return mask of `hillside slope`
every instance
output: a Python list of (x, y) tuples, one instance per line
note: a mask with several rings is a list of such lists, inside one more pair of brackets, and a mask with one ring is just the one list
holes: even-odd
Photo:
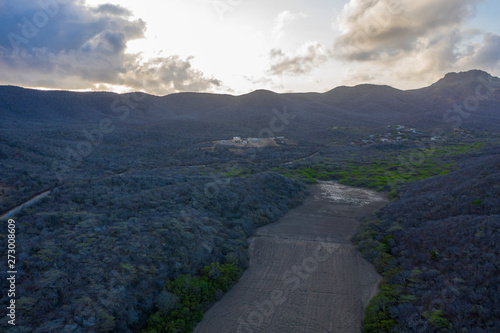
[(377, 219), (368, 223), (356, 239), (361, 250), (377, 267), (386, 278), (381, 294), (372, 302), (365, 320), (366, 332), (376, 332), (381, 329), (388, 331), (392, 327), (397, 332), (419, 329), (432, 332), (449, 329), (455, 332), (492, 332), (500, 330), (499, 294), (500, 276), (499, 248), (500, 240), (500, 149), (496, 147), (485, 150), (462, 163), (461, 168), (446, 175), (434, 177), (407, 185), (399, 200), (382, 209)]

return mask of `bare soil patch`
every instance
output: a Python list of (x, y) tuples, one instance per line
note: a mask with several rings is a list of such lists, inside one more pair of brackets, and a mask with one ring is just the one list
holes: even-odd
[(207, 312), (203, 320), (196, 328), (194, 332), (277, 332), (340, 332), (344, 333), (361, 331), (361, 322), (365, 307), (371, 297), (375, 296), (380, 278), (371, 264), (365, 261), (349, 241), (359, 224), (358, 219), (364, 215), (371, 213), (385, 204), (385, 198), (376, 192), (348, 187), (331, 182), (324, 182), (311, 187), (312, 194), (302, 206), (292, 210), (276, 223), (260, 228), (250, 242), (250, 266), (236, 285), (218, 302)]

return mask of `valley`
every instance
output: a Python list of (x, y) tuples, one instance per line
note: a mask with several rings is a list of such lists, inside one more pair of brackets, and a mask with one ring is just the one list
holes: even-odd
[[(156, 332), (277, 331), (344, 331), (348, 332), (441, 331), (483, 332), (500, 330), (498, 298), (500, 177), (500, 79), (476, 70), (448, 75), (426, 88), (404, 91), (385, 86), (367, 85), (340, 87), (324, 93), (278, 94), (263, 90), (239, 96), (193, 93), (154, 96), (143, 93), (119, 94), (100, 92), (41, 91), (9, 86), (0, 86), (0, 208), (2, 219), (16, 219), (17, 332)], [(465, 114), (453, 108), (476, 97), (478, 108)], [(0, 271), (0, 288), (7, 288), (6, 269)], [(0, 240), (7, 246), (8, 231), (0, 230)], [(6, 305), (7, 295), (1, 294), (0, 303)], [(378, 284), (379, 292), (368, 302)], [(10, 328), (1, 321), (0, 331)], [(271, 303), (276, 306), (259, 311)]]
[(375, 211), (386, 203), (384, 196), (372, 191), (363, 191), (329, 182), (311, 186), (311, 194), (302, 206), (291, 210), (275, 223), (259, 228), (251, 239), (249, 248), (250, 262), (249, 267), (234, 287), (218, 302), (212, 306), (194, 332), (347, 332), (360, 332), (363, 312), (370, 298), (375, 295), (380, 278), (371, 265), (365, 261), (349, 241), (359, 224), (358, 219)]

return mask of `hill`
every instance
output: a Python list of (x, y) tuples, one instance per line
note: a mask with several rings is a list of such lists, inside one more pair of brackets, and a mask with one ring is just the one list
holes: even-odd
[[(497, 280), (472, 276), (476, 268), (491, 270), (486, 261), (497, 257), (491, 245), (498, 205), (498, 159), (491, 149), (498, 145), (500, 80), (482, 71), (450, 74), (427, 88), (403, 91), (386, 86), (367, 85), (339, 87), (325, 93), (278, 94), (264, 89), (240, 96), (193, 93), (154, 96), (142, 93), (118, 94), (103, 92), (40, 91), (9, 86), (0, 87), (0, 213), (43, 195), (38, 202), (13, 214), (17, 230), (18, 276), (20, 332), (137, 331), (170, 311), (180, 314), (180, 322), (189, 317), (189, 326), (199, 321), (202, 312), (237, 280), (240, 271), (248, 265), (247, 239), (257, 228), (276, 220), (289, 209), (300, 204), (308, 193), (305, 184), (330, 179), (344, 184), (386, 191), (396, 201), (381, 212), (366, 244), (376, 246), (371, 258), (380, 270), (397, 267), (386, 275), (405, 273), (411, 298), (399, 298), (414, 307), (396, 302), (372, 308), (374, 315), (380, 314), (394, 325), (409, 312), (425, 322), (464, 327), (464, 313), (472, 317), (469, 327), (493, 328), (483, 309), (494, 303), (482, 288)], [(470, 279), (473, 298), (456, 298), (469, 308), (460, 312), (429, 307), (424, 288), (434, 288), (433, 279), (440, 268), (452, 273), (444, 278)], [(279, 137), (266, 147), (256, 147), (249, 144), (226, 144), (234, 137)], [(463, 245), (468, 238), (483, 244), (487, 254), (478, 261), (478, 246)], [(175, 289), (191, 302), (187, 307), (170, 293)], [(455, 241), (472, 255), (446, 247)], [(1, 246), (8, 247), (6, 229), (0, 232)], [(0, 287), (6, 287), (5, 268), (0, 275)], [(199, 304), (193, 300), (197, 293), (208, 301)], [(418, 238), (427, 249), (422, 250), (412, 240)], [(466, 267), (467, 272), (457, 274), (456, 267)], [(0, 299), (3, 305), (7, 300), (5, 293)], [(163, 291), (165, 283), (173, 288)], [(484, 223), (484, 230), (474, 227)]]
[(448, 174), (412, 183), (405, 187), (399, 199), (380, 210), (377, 219), (367, 222), (355, 240), (367, 258), (373, 262), (385, 277), (381, 294), (372, 301), (365, 323), (365, 332), (385, 331), (393, 325), (393, 331), (421, 330), (436, 332), (443, 330), (475, 332), (492, 332), (500, 330), (498, 288), (499, 276), (500, 208), (500, 168), (500, 149), (496, 147), (482, 151), (462, 161), (458, 169)]
[(228, 125), (237, 129), (246, 128), (255, 132), (268, 125), (274, 115), (272, 109), (282, 110), (285, 106), (296, 118), (282, 132), (287, 135), (301, 136), (304, 129), (319, 131), (330, 125), (341, 126), (374, 127), (397, 123), (409, 126), (418, 126), (422, 129), (458, 127), (488, 129), (500, 128), (500, 116), (497, 111), (500, 100), (500, 79), (478, 70), (460, 73), (451, 73), (432, 85), (421, 89), (403, 91), (386, 86), (362, 85), (351, 87), (339, 87), (325, 93), (279, 94), (263, 90), (240, 96), (194, 93), (180, 93), (161, 97), (144, 94), (128, 94), (120, 95), (103, 92), (80, 93), (59, 91), (40, 91), (8, 86), (0, 86), (0, 117), (4, 126), (14, 121), (37, 123), (81, 122), (98, 120), (105, 115), (112, 115), (119, 106), (134, 106), (133, 111), (127, 117), (127, 123), (147, 123), (170, 122), (183, 119)]

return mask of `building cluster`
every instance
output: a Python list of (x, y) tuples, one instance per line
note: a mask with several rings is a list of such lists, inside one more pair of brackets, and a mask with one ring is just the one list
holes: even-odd
[(413, 128), (408, 128), (403, 125), (387, 125), (385, 133), (368, 135), (369, 137), (360, 141), (361, 144), (389, 143), (395, 143), (402, 142), (410, 140), (427, 140), (436, 141), (442, 138), (438, 136), (431, 136)]
[(225, 145), (233, 145), (235, 144), (240, 145), (255, 144), (264, 143), (270, 140), (274, 141), (275, 140), (285, 140), (284, 136), (274, 137), (269, 139), (253, 138), (243, 138), (239, 136), (235, 136), (232, 140), (222, 140), (221, 139), (220, 144)]

